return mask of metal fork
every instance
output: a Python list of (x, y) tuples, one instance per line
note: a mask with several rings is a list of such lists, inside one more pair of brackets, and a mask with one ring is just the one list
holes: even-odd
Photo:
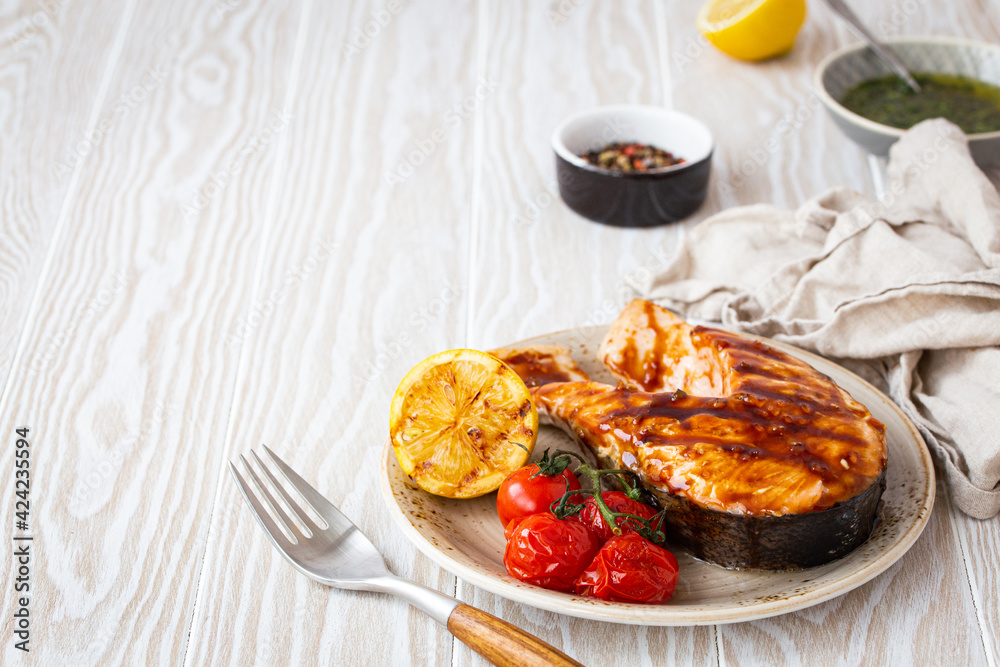
[[(337, 588), (390, 593), (399, 597), (426, 613), (455, 636), (494, 665), (581, 665), (536, 637), (487, 613), (417, 583), (397, 577), (389, 572), (380, 553), (367, 538), (346, 516), (264, 445), (265, 451), (291, 487), (301, 495), (327, 526), (319, 526), (291, 496), (257, 454), (251, 451), (253, 459), (299, 523), (310, 533), (300, 529), (280, 505), (244, 456), (239, 457), (260, 493), (256, 494), (231, 460), (230, 469), (247, 503), (276, 548), (299, 572), (316, 581)], [(259, 497), (264, 498), (277, 521), (267, 512)]]

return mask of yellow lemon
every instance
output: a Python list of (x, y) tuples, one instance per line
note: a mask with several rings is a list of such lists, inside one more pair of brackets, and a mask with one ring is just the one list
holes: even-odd
[(403, 378), (392, 400), (390, 416), (390, 438), (401, 468), (421, 488), (433, 494), (453, 498), (471, 498), (496, 490), (508, 474), (525, 464), (537, 438), (538, 416), (528, 388), (517, 374), (497, 358), (478, 350), (458, 349), (435, 354), (419, 363)]
[(702, 7), (696, 19), (699, 30), (713, 45), (728, 55), (741, 60), (758, 61), (783, 55), (790, 51), (806, 14), (806, 0), (708, 0)]

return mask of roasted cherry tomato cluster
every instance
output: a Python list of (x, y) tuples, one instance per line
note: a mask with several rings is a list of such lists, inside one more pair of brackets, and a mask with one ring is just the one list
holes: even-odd
[[(520, 580), (547, 588), (611, 601), (657, 603), (669, 601), (677, 584), (678, 566), (676, 558), (659, 544), (664, 538), (661, 513), (639, 500), (640, 494), (628, 471), (595, 470), (583, 462), (573, 473), (568, 467), (574, 454), (558, 451), (550, 458), (547, 450), (541, 460), (519, 469), (507, 477), (498, 490), (497, 509), (507, 540), (504, 563), (509, 574)], [(625, 491), (601, 491), (601, 478), (613, 475)], [(589, 480), (592, 488), (584, 489), (579, 481), (581, 476)]]

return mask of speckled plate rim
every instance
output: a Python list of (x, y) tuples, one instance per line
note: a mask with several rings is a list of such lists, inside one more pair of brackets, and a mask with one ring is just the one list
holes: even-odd
[[(522, 584), (507, 576), (468, 566), (431, 542), (418, 528), (419, 519), (406, 513), (398, 502), (389, 472), (390, 466), (399, 469), (389, 438), (385, 441), (380, 459), (380, 485), (383, 497), (393, 519), (412, 543), (429, 558), (456, 576), (483, 589), (513, 601), (550, 611), (576, 617), (615, 623), (657, 626), (685, 626), (735, 623), (771, 617), (803, 609), (845, 594), (866, 583), (886, 570), (902, 557), (918, 539), (930, 518), (935, 496), (935, 473), (930, 455), (917, 429), (895, 403), (867, 381), (829, 360), (793, 346), (761, 337), (749, 336), (804, 360), (825, 373), (845, 374), (871, 395), (856, 398), (867, 405), (873, 399), (878, 400), (881, 408), (893, 412), (908, 430), (900, 436), (900, 444), (914, 449), (919, 463), (918, 476), (924, 483), (921, 507), (878, 557), (820, 588), (746, 606), (740, 605), (710, 607), (687, 604), (644, 605), (604, 602)], [(597, 330), (606, 331), (608, 327), (598, 325), (554, 332), (502, 346), (513, 347), (542, 342), (552, 343), (552, 337), (593, 336)], [(399, 492), (424, 494), (421, 490), (403, 485)], [(849, 565), (856, 551), (837, 562)]]

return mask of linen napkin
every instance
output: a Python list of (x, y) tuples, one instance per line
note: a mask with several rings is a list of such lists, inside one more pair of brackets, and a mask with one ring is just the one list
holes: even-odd
[(956, 126), (941, 119), (926, 121), (909, 130), (890, 151), (887, 192), (877, 202), (847, 189), (834, 189), (789, 212), (765, 204), (735, 208), (716, 215), (692, 229), (662, 274), (635, 278), (630, 283), (642, 295), (685, 316), (722, 322), (727, 327), (784, 341), (834, 359), (868, 379), (890, 395), (919, 428), (948, 483), (954, 503), (966, 514), (985, 520), (1000, 510), (1000, 195), (970, 157), (965, 137)]

